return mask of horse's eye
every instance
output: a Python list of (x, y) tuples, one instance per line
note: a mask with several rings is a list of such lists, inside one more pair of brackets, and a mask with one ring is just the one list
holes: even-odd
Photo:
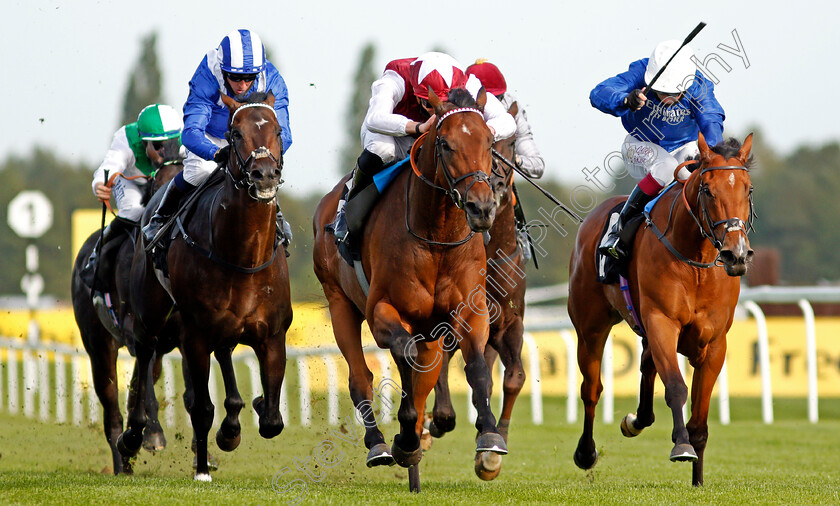
[(231, 140), (234, 141), (238, 141), (242, 139), (242, 135), (241, 134), (238, 130), (234, 129), (235, 130), (231, 130), (230, 135)]
[(706, 196), (712, 198), (714, 197), (710, 189), (707, 185), (703, 185), (702, 187), (701, 185), (700, 191)]
[(446, 140), (441, 138), (440, 142), (440, 146), (443, 150), (448, 152), (452, 152), (453, 150)]

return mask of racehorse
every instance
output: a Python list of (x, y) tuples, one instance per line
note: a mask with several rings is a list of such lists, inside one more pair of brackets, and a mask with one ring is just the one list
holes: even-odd
[[(127, 345), (130, 349), (134, 349), (134, 336), (132, 330), (134, 316), (128, 301), (128, 276), (135, 241), (122, 239), (112, 273), (102, 273), (111, 278), (111, 285), (117, 289), (111, 295), (117, 324), (108, 323), (107, 327), (100, 318), (93, 303), (91, 291), (80, 279), (80, 274), (97, 242), (101, 232), (96, 231), (85, 241), (75, 260), (72, 278), (71, 293), (75, 317), (85, 349), (90, 359), (94, 388), (103, 407), (105, 435), (111, 450), (114, 474), (133, 473), (129, 459), (120, 455), (116, 447), (117, 439), (123, 429), (123, 419), (118, 399), (119, 388), (116, 365), (119, 347)], [(159, 151), (151, 148), (146, 151), (155, 170), (151, 183), (145, 185), (144, 203), (148, 202), (153, 193), (177, 174), (184, 167), (178, 155), (179, 145), (177, 139), (164, 141)], [(165, 449), (166, 441), (158, 419), (158, 404), (151, 385), (147, 393), (146, 405), (149, 422), (143, 434), (143, 447), (150, 451)], [(172, 321), (161, 334), (161, 339), (155, 353), (153, 372), (147, 379), (152, 386), (160, 376), (162, 356), (172, 350), (179, 342), (177, 321)], [(128, 405), (130, 410), (136, 401), (135, 392), (138, 379), (138, 372), (135, 366), (129, 390)]]
[[(187, 217), (178, 217), (179, 233), (169, 246), (167, 257), (171, 299), (157, 279), (151, 260), (141, 243), (135, 250), (131, 276), (132, 301), (139, 317), (135, 323), (135, 332), (140, 342), (137, 351), (141, 373), (149, 366), (150, 348), (175, 303), (180, 313), (183, 327), (181, 350), (195, 390), (193, 404), (189, 409), (196, 445), (196, 481), (211, 481), (207, 461), (207, 435), (213, 421), (214, 407), (209, 396), (208, 383), (211, 352), (219, 359), (226, 391), (226, 415), (216, 435), (217, 445), (224, 451), (233, 451), (242, 441), (238, 414), (245, 405), (238, 391), (231, 361), (231, 351), (239, 343), (252, 347), (259, 362), (264, 395), (254, 399), (253, 406), (259, 417), (259, 434), (270, 439), (282, 431), (283, 423), (279, 408), (280, 391), (285, 369), (285, 335), (292, 319), (288, 272), (284, 248), (275, 241), (276, 190), (281, 183), (282, 153), (280, 130), (273, 107), (274, 94), (254, 93), (243, 104), (223, 95), (222, 99), (230, 112), (228, 139), (230, 143), (228, 161), (217, 184), (211, 184), (197, 198)], [(129, 416), (128, 428), (119, 438), (118, 447), (125, 456), (136, 453), (139, 447), (139, 434), (147, 420), (139, 402)]]
[[(353, 270), (340, 256), (332, 238), (323, 228), (333, 221), (343, 182), (339, 183), (318, 205), (313, 222), (315, 238), (314, 268), (327, 299), (336, 342), (349, 366), (350, 396), (364, 422), (368, 467), (396, 463), (409, 469), (410, 490), (419, 491), (420, 438), (426, 399), (436, 381), (441, 367), (443, 347), (459, 343), (466, 363), (466, 376), (474, 392), (473, 401), (477, 409), (477, 451), (508, 452), (489, 406), (490, 372), (482, 355), (487, 341), (488, 325), (484, 270), (486, 258), (480, 234), (491, 227), (497, 210), (494, 192), (490, 185), (492, 135), (482, 116), (486, 97), (483, 87), (475, 99), (464, 89), (452, 89), (445, 103), (430, 90), (429, 99), (439, 119), (434, 127), (416, 142), (411, 153), (412, 171), (404, 171), (392, 182), (368, 218), (362, 240), (361, 254), (364, 273), (370, 288), (366, 294)], [(361, 343), (361, 324), (366, 318), (378, 347), (389, 350), (399, 370), (403, 394), (398, 413), (400, 432), (389, 450), (370, 405), (373, 401), (372, 374), (365, 361)]]
[[(515, 195), (512, 189), (513, 171), (506, 165), (499, 163), (495, 166), (503, 170), (502, 174), (496, 174), (495, 180), (502, 182), (498, 194), (501, 198), (495, 220), (490, 232), (490, 240), (485, 247), (487, 256), (487, 295), (489, 302), (498, 308), (489, 324), (489, 346), (485, 348), (484, 357), (491, 371), (497, 357), (500, 357), (505, 369), (503, 384), (503, 407), (496, 427), (506, 442), (514, 403), (525, 382), (525, 374), (521, 359), (521, 351), (523, 340), (524, 299), (526, 284), (524, 269), (526, 261), (517, 244), (516, 226), (514, 212)], [(448, 382), (448, 367), (450, 358), (455, 350), (444, 355), (444, 360), (438, 380), (435, 386), (435, 400), (429, 429), (431, 436), (438, 438), (453, 430), (455, 426), (455, 413), (452, 405)], [(476, 453), (475, 472), (482, 480), (491, 480), (498, 476), (501, 469), (501, 458), (493, 452)], [(494, 149), (507, 160), (513, 160), (515, 153), (515, 136), (495, 142)], [(516, 117), (515, 102), (508, 113)]]
[[(712, 390), (725, 359), (727, 332), (731, 326), (740, 288), (739, 277), (745, 274), (752, 256), (747, 234), (753, 218), (752, 185), (748, 169), (751, 165), (752, 133), (741, 146), (734, 138), (710, 149), (701, 133), (699, 137), (699, 165), (688, 178), (665, 191), (651, 212), (646, 226), (637, 233), (628, 270), (629, 292), (643, 330), (641, 368), (640, 400), (636, 414), (628, 414), (620, 425), (625, 437), (634, 437), (654, 422), (653, 397), (655, 375), (659, 374), (665, 387), (665, 400), (672, 413), (673, 421), (671, 461), (693, 461), (692, 484), (703, 485), (703, 457), (708, 435), (708, 412)], [(578, 364), (583, 377), (581, 396), (585, 409), (584, 428), (573, 457), (578, 467), (588, 469), (595, 465), (598, 455), (593, 437), (593, 421), (602, 386), (600, 379), (602, 354), (610, 328), (623, 319), (634, 327), (636, 318), (632, 315), (618, 285), (604, 285), (596, 281), (595, 253), (606, 219), (621, 198), (612, 198), (592, 211), (580, 228), (570, 263), (570, 288), (568, 310), (578, 336)], [(689, 394), (676, 360), (678, 352), (686, 356), (694, 369), (691, 392), (691, 417), (686, 425), (681, 412)]]

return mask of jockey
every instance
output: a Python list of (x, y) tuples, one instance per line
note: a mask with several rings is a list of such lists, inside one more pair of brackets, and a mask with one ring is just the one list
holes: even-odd
[[(714, 84), (698, 71), (692, 60), (693, 52), (688, 46), (682, 48), (653, 85), (651, 93), (646, 96), (647, 84), (679, 49), (682, 41), (670, 40), (657, 45), (650, 58), (638, 60), (630, 64), (628, 71), (601, 82), (590, 92), (590, 103), (597, 109), (621, 118), (623, 126), (628, 132), (622, 147), (623, 160), (631, 176), (639, 182), (630, 195), (620, 213), (618, 222), (613, 225), (607, 237), (598, 249), (617, 258), (627, 256), (627, 247), (619, 240), (620, 229), (666, 186), (674, 180), (674, 171), (679, 164), (698, 155), (698, 132), (702, 132), (708, 144), (714, 146), (722, 141), (724, 111), (714, 95)], [(679, 177), (688, 177), (688, 170), (683, 168)]]
[[(477, 59), (475, 63), (466, 69), (466, 74), (476, 76), (488, 92), (496, 96), (506, 110), (510, 109), (514, 103), (517, 103), (517, 109), (515, 117), (516, 124), (515, 143), (515, 156), (514, 163), (531, 178), (541, 178), (545, 168), (545, 163), (535, 142), (524, 108), (518, 105), (516, 98), (508, 92), (505, 78), (496, 65), (484, 59)], [(526, 260), (530, 259), (531, 253), (528, 240), (527, 227), (521, 207), (521, 202), (517, 198), (516, 205), (517, 239), (522, 252)]]
[[(137, 226), (145, 208), (142, 201), (145, 187), (155, 170), (152, 159), (170, 161), (184, 157), (187, 151), (179, 144), (183, 123), (177, 110), (167, 105), (153, 104), (144, 108), (138, 116), (137, 121), (123, 126), (115, 133), (110, 147), (102, 163), (93, 175), (92, 187), (94, 195), (103, 203), (108, 201), (113, 194), (118, 211), (116, 217), (103, 231), (100, 246), (96, 247), (82, 273), (81, 279), (91, 288), (93, 281), (93, 266), (96, 260), (95, 252), (103, 247), (112, 239)], [(108, 273), (114, 255), (104, 255), (99, 271)], [(106, 173), (111, 177), (120, 174), (124, 177), (114, 178), (113, 187), (107, 186)], [(174, 158), (172, 153), (178, 153)]]
[[(347, 183), (347, 196), (338, 203), (335, 227), (335, 235), (338, 241), (346, 239), (348, 230), (344, 210), (345, 202), (365, 190), (373, 180), (374, 176), (391, 163), (405, 158), (416, 138), (429, 130), (437, 119), (428, 100), (430, 87), (440, 99), (445, 101), (451, 89), (464, 88), (476, 98), (481, 87), (480, 80), (465, 74), (461, 65), (449, 55), (437, 52), (427, 52), (418, 57), (394, 60), (387, 64), (381, 77), (372, 84), (369, 107), (361, 129), (361, 138), (364, 149), (357, 161), (353, 176)], [(497, 98), (488, 93), (484, 113), (485, 120), (496, 140), (507, 138), (514, 134), (516, 124)], [(367, 198), (359, 204), (366, 208), (359, 214), (365, 215), (375, 202), (374, 198)]]
[[(227, 132), (229, 111), (220, 98), (222, 93), (240, 100), (255, 92), (272, 92), (275, 98), (274, 109), (280, 126), (284, 154), (292, 144), (288, 112), (288, 92), (285, 82), (273, 64), (265, 59), (265, 50), (260, 38), (255, 32), (243, 29), (231, 31), (221, 42), (219, 46), (209, 51), (202, 60), (189, 83), (189, 94), (183, 109), (184, 119), (183, 144), (188, 150), (183, 172), (177, 175), (169, 185), (151, 221), (142, 230), (147, 243), (153, 239), (160, 228), (178, 208), (181, 198), (203, 182), (216, 168), (218, 163), (227, 163), (227, 142), (224, 137)], [(284, 221), (278, 207), (278, 224), (282, 224), (285, 244), (292, 239), (289, 224)]]

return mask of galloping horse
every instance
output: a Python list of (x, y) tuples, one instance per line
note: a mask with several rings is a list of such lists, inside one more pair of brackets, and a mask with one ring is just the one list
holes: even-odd
[[(506, 442), (514, 403), (524, 384), (525, 374), (521, 359), (523, 336), (524, 300), (526, 281), (524, 274), (525, 260), (517, 244), (516, 227), (514, 212), (515, 195), (512, 188), (513, 170), (499, 162), (496, 166), (505, 172), (494, 179), (501, 183), (497, 193), (501, 198), (494, 223), (490, 231), (490, 240), (485, 247), (487, 256), (487, 296), (491, 304), (498, 307), (489, 323), (489, 338), (484, 356), (490, 370), (499, 356), (505, 368), (503, 383), (503, 407), (496, 427)], [(446, 354), (435, 389), (435, 400), (429, 430), (432, 436), (438, 438), (453, 430), (455, 426), (455, 413), (452, 405), (448, 382), (448, 370), (449, 360), (455, 350)], [(498, 476), (501, 469), (501, 460), (496, 453), (489, 452), (476, 453), (475, 473), (483, 480), (491, 480)], [(515, 136), (495, 142), (494, 149), (509, 161), (514, 158)], [(510, 113), (515, 117), (516, 111), (511, 108)]]
[[(487, 263), (480, 233), (491, 228), (497, 207), (494, 192), (490, 186), (492, 134), (482, 118), (486, 96), (482, 87), (476, 100), (464, 89), (453, 89), (444, 103), (430, 89), (430, 99), (439, 121), (412, 149), (411, 160), (414, 171), (404, 171), (390, 185), (367, 221), (361, 248), (362, 263), (370, 288), (366, 294), (352, 269), (340, 256), (331, 236), (323, 228), (333, 220), (342, 182), (321, 200), (314, 218), (314, 268), (327, 298), (336, 341), (349, 366), (350, 396), (364, 421), (368, 467), (395, 463), (409, 468), (410, 488), (419, 492), (420, 437), (426, 400), (436, 381), (441, 367), (443, 339), (452, 347), (457, 342), (463, 351), (467, 379), (474, 392), (473, 401), (477, 409), (477, 451), (508, 452), (489, 406), (490, 373), (483, 356), (488, 330), (484, 269)], [(398, 414), (401, 429), (389, 450), (369, 404), (373, 401), (372, 374), (363, 357), (360, 326), (366, 318), (378, 347), (389, 349), (399, 369), (403, 394)]]
[[(93, 304), (91, 290), (80, 280), (80, 274), (97, 242), (101, 232), (95, 231), (85, 242), (78, 253), (73, 269), (71, 291), (75, 318), (80, 331), (84, 347), (90, 358), (94, 387), (104, 411), (104, 432), (111, 450), (114, 474), (133, 473), (129, 459), (120, 455), (116, 446), (118, 437), (123, 430), (123, 419), (118, 399), (119, 388), (116, 367), (118, 349), (123, 346), (134, 347), (134, 336), (132, 330), (134, 316), (128, 301), (128, 277), (134, 245), (134, 240), (123, 240), (116, 255), (113, 273), (103, 273), (111, 278), (111, 285), (117, 289), (111, 295), (117, 324), (104, 325)], [(163, 153), (150, 149), (148, 153), (155, 171), (152, 181), (145, 186), (144, 202), (148, 201), (154, 191), (173, 178), (183, 167), (181, 160), (177, 158), (179, 145), (177, 140), (170, 140), (162, 148)], [(162, 450), (167, 443), (158, 419), (158, 405), (151, 385), (147, 393), (146, 405), (149, 422), (143, 434), (143, 447), (150, 451)], [(176, 320), (163, 329), (156, 351), (153, 372), (147, 380), (152, 384), (157, 381), (161, 370), (161, 357), (179, 344), (179, 328)], [(130, 409), (134, 406), (138, 371), (136, 365), (130, 386), (128, 404)]]
[[(628, 272), (629, 292), (644, 330), (639, 403), (637, 413), (626, 415), (620, 428), (626, 437), (634, 437), (654, 422), (653, 397), (655, 375), (659, 374), (665, 386), (665, 400), (672, 413), (673, 421), (671, 461), (693, 461), (692, 482), (696, 487), (703, 484), (703, 457), (708, 435), (708, 411), (712, 390), (725, 359), (727, 332), (731, 325), (740, 290), (739, 277), (745, 274), (752, 255), (747, 234), (752, 218), (752, 186), (750, 176), (752, 133), (741, 145), (734, 139), (710, 149), (701, 134), (699, 138), (699, 166), (688, 179), (675, 185), (664, 193), (652, 211), (647, 225), (636, 236)], [(584, 428), (573, 459), (582, 470), (595, 466), (598, 455), (593, 438), (593, 421), (602, 386), (600, 380), (601, 363), (605, 342), (612, 326), (624, 319), (632, 326), (636, 323), (617, 284), (603, 285), (596, 281), (595, 253), (602, 229), (610, 211), (621, 199), (613, 198), (596, 208), (581, 226), (571, 259), (569, 313), (578, 335), (578, 362), (583, 378), (581, 394), (585, 409)], [(681, 412), (689, 394), (676, 360), (678, 352), (686, 356), (694, 369), (691, 393), (691, 417), (686, 425)]]
[[(229, 121), (230, 156), (221, 181), (199, 196), (189, 218), (178, 223), (180, 232), (171, 244), (167, 255), (172, 299), (164, 292), (141, 243), (135, 251), (131, 277), (132, 302), (139, 317), (134, 331), (145, 346), (138, 346), (137, 353), (141, 372), (148, 368), (150, 346), (175, 304), (179, 311), (184, 329), (181, 348), (194, 387), (194, 402), (189, 409), (196, 443), (196, 481), (211, 481), (207, 461), (207, 435), (212, 424), (214, 409), (208, 390), (210, 354), (215, 353), (222, 370), (226, 392), (225, 407), (227, 414), (216, 435), (217, 444), (223, 451), (233, 451), (241, 441), (238, 415), (244, 404), (238, 392), (231, 362), (231, 351), (239, 343), (252, 347), (259, 361), (264, 395), (254, 399), (253, 406), (259, 417), (259, 434), (270, 439), (282, 432), (283, 424), (279, 409), (279, 396), (285, 369), (285, 334), (292, 320), (287, 264), (282, 245), (275, 245), (276, 192), (281, 182), (282, 148), (280, 129), (273, 108), (273, 94), (254, 93), (246, 104), (221, 96), (231, 115)], [(120, 436), (118, 447), (123, 454), (137, 453), (140, 432), (147, 421), (139, 402), (129, 417), (128, 429)]]

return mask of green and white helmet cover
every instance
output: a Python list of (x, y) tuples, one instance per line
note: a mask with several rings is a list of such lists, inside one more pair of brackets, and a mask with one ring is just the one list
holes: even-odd
[(137, 122), (138, 132), (141, 139), (147, 141), (165, 140), (179, 137), (183, 128), (183, 121), (182, 116), (177, 110), (170, 106), (161, 104), (153, 104), (146, 107), (140, 112)]

